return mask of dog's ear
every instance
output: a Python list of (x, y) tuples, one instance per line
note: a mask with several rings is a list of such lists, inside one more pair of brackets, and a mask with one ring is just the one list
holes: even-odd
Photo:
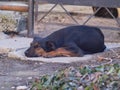
[(47, 40), (46, 45), (48, 51), (55, 50), (56, 48), (55, 43), (52, 41), (48, 41)]
[(43, 38), (36, 36), (34, 38), (33, 36), (33, 41), (39, 41)]

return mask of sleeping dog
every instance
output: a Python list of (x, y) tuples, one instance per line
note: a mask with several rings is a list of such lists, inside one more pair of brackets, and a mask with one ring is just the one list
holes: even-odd
[(62, 56), (69, 57), (67, 56), (76, 57), (80, 57), (86, 54), (91, 54), (100, 52), (105, 51), (103, 50), (107, 47), (104, 44), (104, 36), (100, 29), (95, 27), (87, 26), (81, 25), (83, 26), (70, 26), (56, 31), (44, 38), (36, 37), (34, 37), (32, 42), (29, 48), (25, 51), (25, 55), (28, 57), (58, 57)]

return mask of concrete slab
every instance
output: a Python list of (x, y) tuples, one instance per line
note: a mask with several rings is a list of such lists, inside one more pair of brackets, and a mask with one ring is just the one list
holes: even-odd
[(0, 42), (0, 53), (4, 53), (8, 54), (10, 52), (23, 48), (29, 47), (30, 43), (32, 40), (32, 38), (20, 37), (16, 37), (12, 38), (6, 39), (1, 39)]
[(113, 43), (115, 42), (111, 43), (108, 42), (106, 43), (105, 44), (108, 50), (109, 49), (120, 47), (120, 43)]
[[(30, 43), (31, 41), (32, 43), (32, 38), (22, 37), (16, 37), (12, 38), (6, 39), (1, 39), (0, 42), (0, 53), (7, 53), (8, 55), (8, 57), (14, 58), (22, 60), (27, 60), (38, 61), (45, 62), (60, 63), (68, 63), (80, 61), (90, 60), (93, 56), (94, 55), (86, 55), (83, 57), (64, 57), (48, 58), (39, 57), (35, 58), (28, 58), (24, 55), (24, 51), (29, 47)], [(105, 43), (108, 49), (119, 47), (120, 47), (120, 43)]]
[(2, 32), (0, 32), (0, 40), (7, 39), (10, 37)]
[(28, 58), (24, 55), (24, 51), (27, 49), (20, 49), (22, 50), (13, 51), (15, 52), (10, 52), (8, 55), (8, 57), (14, 58), (22, 60), (28, 60), (35, 61), (46, 62), (59, 63), (69, 63), (74, 62), (83, 61), (91, 59), (93, 55), (86, 55), (83, 57), (60, 57), (50, 58), (36, 57), (32, 58)]
[[(83, 57), (62, 57), (48, 58), (38, 57), (32, 58), (28, 58), (24, 55), (24, 51), (28, 48), (24, 49), (26, 48), (23, 49), (14, 51), (15, 52), (10, 52), (8, 55), (9, 57), (18, 59), (23, 60), (27, 60), (36, 61), (45, 62), (60, 63), (70, 63), (75, 62), (84, 61), (92, 59), (94, 55), (86, 55)], [(120, 47), (120, 43), (106, 43), (107, 49), (116, 48), (116, 47)]]

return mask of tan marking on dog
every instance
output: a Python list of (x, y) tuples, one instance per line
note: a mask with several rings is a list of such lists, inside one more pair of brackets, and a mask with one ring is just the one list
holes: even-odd
[(45, 57), (50, 57), (63, 56), (69, 57), (72, 56), (70, 57), (79, 56), (77, 55), (76, 54), (69, 51), (63, 48), (59, 48), (54, 51), (49, 52), (45, 53), (44, 52), (42, 56)]
[(35, 53), (39, 56), (42, 56), (47, 53), (43, 48), (37, 48), (39, 49), (35, 49)]

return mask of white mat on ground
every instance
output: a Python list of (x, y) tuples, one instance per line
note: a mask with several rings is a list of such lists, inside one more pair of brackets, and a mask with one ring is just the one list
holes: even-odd
[(14, 51), (18, 49), (23, 49), (21, 48), (29, 47), (31, 42), (32, 42), (32, 38), (22, 37), (13, 37), (15, 38), (10, 38), (6, 39), (8, 38), (4, 39), (1, 39), (0, 42), (0, 53), (8, 53)]
[(7, 55), (10, 57), (15, 58), (22, 60), (26, 60), (37, 61), (46, 62), (59, 63), (69, 63), (73, 62), (82, 61), (88, 60), (92, 58), (92, 55), (86, 55), (83, 57), (60, 57), (50, 58), (36, 57), (28, 58), (24, 55), (24, 51), (27, 49), (20, 49), (22, 50), (13, 51), (15, 52), (11, 52)]
[[(59, 63), (68, 63), (82, 61), (89, 60), (93, 58), (93, 55), (86, 55), (83, 57), (60, 57), (50, 58), (36, 57), (28, 58), (24, 55), (24, 51), (28, 48), (24, 49), (19, 49), (15, 51), (9, 53), (8, 56), (10, 57), (19, 59), (24, 60), (38, 61), (45, 62)], [(106, 43), (106, 45), (108, 49), (118, 47), (120, 47), (120, 43)]]
[(10, 37), (2, 32), (0, 32), (0, 40), (7, 39)]

